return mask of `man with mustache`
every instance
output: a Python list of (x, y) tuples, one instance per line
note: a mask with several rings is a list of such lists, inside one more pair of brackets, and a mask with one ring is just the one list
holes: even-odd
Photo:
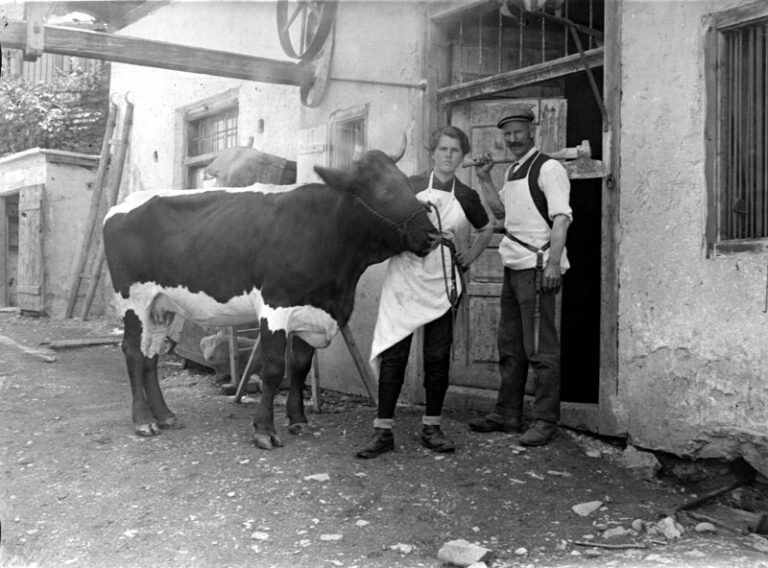
[(522, 109), (501, 119), (496, 126), (502, 131), (505, 144), (516, 160), (507, 170), (501, 191), (494, 187), (490, 174), (493, 164), (488, 153), (476, 170), (486, 202), (497, 219), (504, 219), (504, 236), (498, 248), (504, 267), (499, 328), (497, 337), (501, 382), (493, 412), (469, 422), (470, 429), (479, 432), (503, 431), (507, 432), (522, 431), (523, 400), (529, 364), (535, 372), (535, 386), (532, 424), (519, 439), (520, 444), (531, 446), (545, 445), (555, 436), (560, 415), (560, 347), (555, 322), (555, 302), (563, 274), (569, 266), (565, 249), (567, 231), (573, 217), (569, 203), (570, 185), (566, 170), (560, 162), (543, 154), (535, 147), (534, 138), (535, 130), (533, 113)]

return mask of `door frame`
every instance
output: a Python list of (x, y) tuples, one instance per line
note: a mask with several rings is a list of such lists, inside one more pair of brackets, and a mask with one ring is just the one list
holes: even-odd
[[(602, 97), (606, 112), (603, 127), (603, 160), (609, 173), (602, 181), (601, 264), (600, 288), (601, 294), (600, 323), (600, 337), (599, 399), (597, 404), (575, 403), (562, 403), (561, 410), (563, 424), (574, 428), (611, 436), (626, 435), (627, 427), (618, 402), (618, 319), (619, 297), (618, 256), (619, 232), (621, 96), (621, 49), (622, 3), (605, 1), (605, 35), (602, 56), (604, 76)], [(424, 132), (432, 132), (441, 125), (449, 124), (453, 104), (466, 102), (455, 100), (457, 93), (452, 93), (448, 99), (438, 96), (439, 79), (446, 66), (445, 53), (439, 48), (446, 40), (438, 26), (428, 24), (426, 60), (434, 63), (426, 68), (427, 87), (423, 113)], [(543, 70), (541, 79), (534, 74), (519, 74), (506, 81), (493, 82), (499, 92), (536, 83), (541, 80), (552, 78), (554, 67)], [(486, 410), (491, 402), (486, 396), (482, 401), (473, 400), (475, 393), (459, 388), (450, 390), (448, 404), (466, 406), (482, 405)], [(590, 60), (590, 66), (598, 66), (595, 61)], [(486, 98), (490, 93), (482, 92)]]

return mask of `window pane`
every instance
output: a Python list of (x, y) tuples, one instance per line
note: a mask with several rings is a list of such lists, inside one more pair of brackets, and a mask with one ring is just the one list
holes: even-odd
[(362, 153), (366, 150), (365, 143), (365, 117), (358, 118), (341, 122), (335, 125), (334, 130), (333, 161), (334, 167), (345, 170), (351, 169), (353, 161), (359, 158)]
[(188, 157), (193, 157), (219, 151), (228, 147), (235, 146), (237, 139), (238, 108), (233, 108), (189, 122), (188, 141)]

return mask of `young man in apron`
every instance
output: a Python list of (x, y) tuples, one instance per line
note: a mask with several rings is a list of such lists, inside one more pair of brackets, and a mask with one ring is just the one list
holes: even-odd
[[(426, 410), (422, 423), (421, 441), (424, 446), (436, 452), (453, 452), (456, 446), (441, 431), (441, 413), (448, 384), (454, 313), (462, 290), (458, 270), (465, 271), (487, 246), (492, 235), (493, 226), (476, 191), (456, 179), (455, 172), (471, 148), (466, 133), (455, 127), (445, 127), (433, 134), (429, 147), (435, 168), (427, 174), (409, 178), (418, 199), (429, 206), (429, 219), (442, 233), (443, 243), (422, 259), (408, 251), (390, 259), (383, 285), (371, 352), (371, 363), (378, 375), (378, 406), (372, 441), (356, 455), (361, 458), (372, 458), (394, 449), (393, 424), (396, 404), (403, 384), (413, 333), (417, 328), (424, 327), (424, 344), (423, 349)], [(465, 251), (457, 235), (466, 233), (471, 225), (478, 232), (471, 246)], [(452, 252), (447, 240), (454, 244), (455, 254), (452, 260)]]
[(555, 321), (555, 302), (562, 276), (569, 266), (565, 249), (567, 231), (573, 217), (569, 202), (570, 184), (565, 168), (558, 161), (543, 154), (535, 148), (533, 114), (526, 109), (501, 119), (496, 126), (502, 130), (505, 143), (517, 161), (507, 170), (504, 184), (499, 192), (492, 184), (490, 173), (493, 164), (488, 154), (476, 171), (488, 206), (496, 217), (504, 220), (505, 235), (498, 249), (504, 265), (498, 340), (499, 364), (501, 383), (493, 413), (469, 422), (470, 429), (480, 432), (502, 431), (506, 432), (521, 431), (524, 393), (529, 364), (535, 372), (533, 424), (518, 440), (522, 445), (537, 446), (547, 444), (556, 433), (560, 412), (560, 347)]

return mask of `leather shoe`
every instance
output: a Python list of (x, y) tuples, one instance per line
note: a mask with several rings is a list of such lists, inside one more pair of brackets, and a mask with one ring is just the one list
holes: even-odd
[(374, 428), (374, 434), (368, 445), (362, 450), (356, 453), (356, 457), (364, 459), (372, 459), (384, 453), (394, 450), (394, 437), (391, 429), (381, 428)]
[(421, 435), (421, 441), (423, 446), (436, 452), (443, 453), (455, 452), (455, 446), (454, 442), (446, 438), (439, 425), (424, 425)]
[(547, 444), (555, 435), (557, 431), (557, 424), (540, 420), (537, 420), (519, 439), (519, 444), (526, 446), (542, 446)]
[(522, 428), (522, 420), (519, 418), (499, 419), (494, 415), (489, 415), (477, 418), (468, 421), (469, 426), (473, 431), (486, 433), (488, 432), (499, 431), (508, 433), (513, 432), (520, 432)]

